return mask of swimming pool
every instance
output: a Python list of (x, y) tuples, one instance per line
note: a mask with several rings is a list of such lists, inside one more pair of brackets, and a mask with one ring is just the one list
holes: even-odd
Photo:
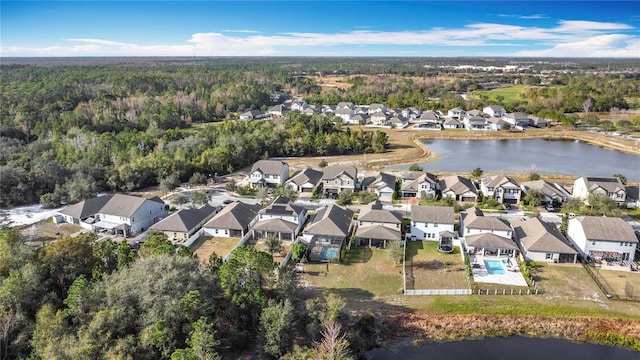
[(337, 248), (331, 247), (323, 247), (320, 253), (320, 260), (332, 260), (337, 258)]
[(498, 260), (484, 260), (485, 265), (486, 269), (489, 274), (505, 274), (505, 269), (504, 269), (502, 261)]

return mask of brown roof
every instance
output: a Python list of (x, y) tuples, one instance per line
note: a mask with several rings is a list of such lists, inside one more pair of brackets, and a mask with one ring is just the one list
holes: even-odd
[(514, 180), (510, 178), (503, 175), (500, 175), (493, 178), (485, 178), (485, 181), (489, 180), (488, 181), (485, 186), (489, 188), (495, 188), (506, 184), (510, 182), (513, 186), (518, 187), (518, 183)]
[(627, 222), (620, 218), (603, 217), (593, 216), (580, 216), (575, 218), (582, 226), (587, 240), (592, 241), (596, 240), (599, 241), (624, 242), (639, 242), (632, 227)]
[(477, 195), (477, 191), (476, 187), (470, 179), (458, 175), (454, 175), (445, 177), (440, 180), (440, 186), (443, 192), (449, 190), (453, 192), (457, 195), (463, 194), (469, 191)]
[(306, 226), (305, 233), (316, 235), (341, 236), (345, 237), (349, 235), (350, 226), (353, 218), (354, 212), (348, 209), (342, 208), (334, 204), (330, 205), (330, 206), (320, 209), (314, 216), (310, 223)]
[(397, 224), (402, 223), (402, 215), (394, 211), (390, 210), (379, 209), (375, 208), (377, 203), (374, 204), (363, 208), (360, 213), (358, 217), (359, 222), (360, 221)]
[(150, 229), (154, 229), (164, 231), (173, 231), (188, 232), (193, 229), (201, 223), (215, 214), (216, 208), (206, 205), (202, 206), (204, 207), (191, 209), (182, 209), (172, 214), (151, 226)]
[(392, 229), (381, 225), (374, 225), (372, 226), (359, 227), (356, 232), (356, 237), (364, 239), (387, 240), (401, 240), (401, 231)]
[(274, 219), (269, 219), (257, 222), (252, 229), (255, 230), (273, 232), (288, 232), (293, 233), (297, 227), (298, 224), (285, 220), (278, 218), (272, 218)]
[(323, 168), (323, 174), (322, 179), (333, 179), (342, 173), (346, 174), (350, 177), (355, 180), (357, 179), (357, 170), (354, 166), (346, 165), (333, 165)]
[(454, 224), (455, 215), (454, 208), (446, 206), (432, 206), (412, 205), (411, 210), (411, 220), (413, 221), (435, 223), (450, 224)]
[(314, 186), (318, 184), (322, 178), (322, 171), (315, 170), (311, 168), (307, 168), (295, 174), (288, 182), (298, 185), (304, 184), (304, 183), (308, 182), (314, 185)]
[(512, 228), (503, 220), (497, 217), (489, 216), (484, 216), (483, 212), (479, 209), (473, 207), (462, 213), (462, 217), (464, 224), (465, 228), (481, 229), (486, 230), (493, 230), (508, 231)]
[(472, 246), (478, 248), (489, 248), (512, 249), (517, 249), (517, 247), (512, 240), (490, 233), (481, 233), (483, 234), (478, 234), (466, 236), (465, 240), (468, 246)]
[(567, 240), (561, 233), (556, 226), (540, 220), (536, 217), (523, 220), (514, 223), (514, 232), (516, 237), (527, 251), (543, 252), (547, 253), (578, 254), (569, 244)]
[(264, 174), (280, 175), (284, 166), (287, 165), (286, 163), (278, 160), (259, 160), (252, 166), (251, 173), (258, 171), (262, 172)]
[(534, 180), (536, 181), (531, 181), (520, 183), (526, 189), (533, 189), (538, 191), (544, 195), (551, 197), (557, 196), (561, 197), (565, 197), (569, 194), (564, 194), (557, 186), (547, 181), (543, 180)]
[(203, 226), (206, 228), (213, 228), (237, 230), (242, 230), (248, 227), (252, 220), (258, 215), (258, 211), (263, 207), (259, 205), (252, 205), (241, 202), (235, 202), (228, 205), (218, 213), (209, 221)]

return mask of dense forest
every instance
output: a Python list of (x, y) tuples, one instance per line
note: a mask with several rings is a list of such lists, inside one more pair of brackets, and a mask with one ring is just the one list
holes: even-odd
[[(285, 100), (280, 94), (301, 96), (310, 104), (335, 104), (341, 101), (351, 101), (357, 104), (383, 103), (392, 108), (416, 107), (420, 109), (446, 110), (454, 107), (477, 109), (495, 101), (510, 111), (521, 111), (575, 124), (582, 119), (567, 114), (622, 110), (635, 106), (627, 101), (640, 98), (640, 73), (633, 63), (623, 60), (559, 60), (552, 62), (532, 59), (362, 58), (214, 58), (210, 59), (128, 58), (79, 59), (4, 59), (0, 67), (0, 207), (43, 202), (49, 206), (77, 201), (101, 191), (128, 191), (158, 184), (170, 177), (185, 181), (194, 173), (223, 175), (245, 167), (264, 157), (372, 153), (384, 152), (389, 144), (384, 132), (346, 128), (330, 116), (304, 116), (291, 114), (277, 121), (237, 122), (238, 114), (248, 110), (268, 108)], [(489, 100), (486, 95), (473, 93), (514, 84), (526, 85), (522, 97)], [(640, 128), (640, 119), (615, 124), (603, 122), (603, 129), (631, 132)], [(345, 89), (320, 87), (323, 76), (344, 76), (349, 86)], [(600, 124), (590, 113), (583, 123)], [(519, 71), (505, 71), (505, 66), (515, 66)]]
[(277, 267), (270, 254), (258, 251), (252, 246), (243, 246), (234, 251), (231, 259), (224, 263), (214, 253), (206, 264), (195, 258), (188, 248), (181, 246), (176, 250), (163, 234), (150, 235), (137, 252), (125, 242), (119, 244), (110, 240), (96, 242), (93, 234), (61, 239), (43, 248), (35, 249), (22, 242), (18, 230), (0, 228), (0, 359), (167, 359), (178, 360), (236, 358), (241, 354), (256, 355), (277, 359), (342, 359), (361, 358), (366, 350), (375, 345), (374, 333), (382, 334), (384, 330), (380, 321), (369, 314), (355, 318), (344, 313), (345, 300), (333, 295), (313, 294), (298, 288), (294, 271)]

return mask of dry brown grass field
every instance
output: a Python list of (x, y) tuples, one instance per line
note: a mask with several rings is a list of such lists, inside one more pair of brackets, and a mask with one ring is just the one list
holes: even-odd
[(193, 251), (201, 261), (206, 262), (208, 261), (211, 254), (214, 253), (223, 258), (229, 254), (240, 240), (239, 238), (208, 237), (200, 237), (192, 246)]
[(632, 298), (636, 299), (640, 299), (640, 273), (636, 272), (611, 270), (600, 269), (596, 269), (595, 273), (600, 281), (609, 292), (610, 294), (614, 294), (618, 296), (622, 299)]
[(454, 252), (449, 254), (437, 251), (437, 242), (433, 241), (409, 241), (407, 244), (407, 250), (406, 254), (407, 260), (406, 268), (407, 276), (407, 289), (468, 289), (465, 266), (461, 258), (459, 248), (456, 247)]

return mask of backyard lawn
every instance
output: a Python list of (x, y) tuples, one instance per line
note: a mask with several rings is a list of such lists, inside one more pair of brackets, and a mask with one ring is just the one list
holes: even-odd
[(200, 237), (192, 246), (193, 251), (201, 261), (206, 262), (208, 261), (211, 254), (214, 253), (223, 258), (230, 253), (240, 240), (239, 238), (208, 237)]
[(468, 289), (465, 267), (460, 255), (460, 249), (456, 247), (453, 253), (447, 254), (437, 250), (438, 242), (434, 241), (408, 241), (406, 252), (407, 262), (406, 266), (407, 278), (407, 289)]
[(303, 282), (312, 287), (323, 290), (338, 289), (352, 291), (355, 298), (358, 293), (367, 293), (369, 297), (378, 296), (397, 295), (402, 289), (402, 267), (399, 263), (397, 267), (386, 249), (355, 248), (347, 251), (342, 263), (338, 264), (329, 264), (325, 263), (304, 265), (304, 272), (301, 276)]
[(48, 220), (41, 221), (32, 225), (22, 227), (19, 232), (26, 237), (25, 241), (27, 244), (40, 245), (44, 243), (54, 241), (62, 237), (69, 236), (84, 229), (80, 226), (67, 223), (54, 224), (51, 219), (46, 219)]
[(537, 267), (531, 271), (534, 278), (537, 282), (538, 287), (542, 292), (541, 296), (549, 299), (582, 300), (603, 300), (604, 296), (593, 280), (580, 264), (544, 264), (538, 263)]
[(622, 299), (633, 298), (640, 299), (640, 274), (637, 272), (622, 271), (598, 269), (597, 271), (594, 271), (597, 275), (601, 282), (603, 284), (610, 294), (618, 295)]
[[(279, 253), (275, 253), (271, 256), (273, 256), (273, 261), (278, 264), (282, 263), (282, 262), (291, 249), (292, 245), (292, 241), (281, 241), (282, 251)], [(264, 239), (260, 239), (255, 245), (256, 249), (260, 251), (267, 252), (267, 248), (263, 240)]]

